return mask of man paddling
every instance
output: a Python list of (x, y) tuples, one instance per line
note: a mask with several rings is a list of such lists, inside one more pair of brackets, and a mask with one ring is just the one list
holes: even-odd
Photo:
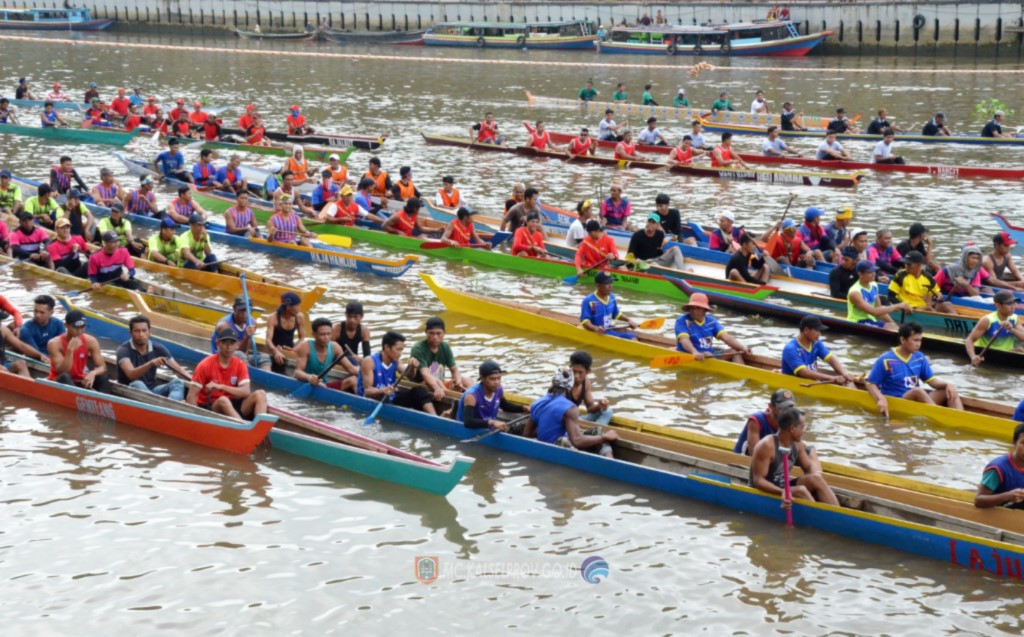
[(49, 254), (55, 271), (81, 278), (86, 278), (88, 274), (88, 267), (89, 249), (82, 236), (71, 234), (71, 222), (64, 217), (56, 221), (56, 237), (48, 244), (46, 249)]
[(0, 211), (6, 212), (18, 216), (23, 209), (23, 196), (20, 187), (12, 182), (12, 174), (10, 170), (6, 168), (0, 171)]
[(313, 386), (326, 385), (327, 381), (320, 378), (331, 368), (333, 362), (346, 354), (340, 345), (331, 339), (333, 328), (331, 320), (321, 317), (313, 321), (311, 327), (313, 337), (302, 340), (294, 350), (295, 360), (294, 378), (298, 381), (308, 383)]
[(640, 270), (646, 270), (652, 265), (659, 265), (678, 270), (683, 270), (685, 261), (679, 247), (675, 246), (666, 247), (666, 234), (661, 225), (662, 219), (658, 213), (649, 213), (645, 227), (636, 231), (631, 235), (626, 257), (627, 264), (631, 264)]
[(1015, 136), (1011, 133), (1004, 133), (1002, 129), (1002, 125), (1005, 114), (1002, 110), (997, 110), (993, 115), (993, 119), (986, 123), (981, 132), (981, 137), (988, 138), (1011, 138)]
[(153, 177), (147, 174), (140, 177), (140, 183), (139, 188), (127, 193), (124, 198), (123, 203), (127, 213), (149, 217), (156, 217), (162, 214), (157, 206), (155, 192), (154, 194), (155, 184)]
[(621, 168), (621, 162), (638, 161), (643, 161), (647, 159), (636, 152), (636, 142), (633, 141), (631, 130), (627, 130), (622, 133), (622, 138), (615, 147), (614, 152), (615, 159), (619, 160)]
[(607, 271), (599, 271), (595, 277), (595, 291), (586, 297), (581, 304), (580, 327), (592, 332), (609, 336), (613, 336), (629, 340), (636, 340), (636, 335), (631, 332), (625, 332), (615, 329), (615, 324), (619, 322), (626, 322), (631, 330), (637, 329), (638, 324), (619, 310), (616, 297), (612, 291), (612, 285), (616, 278)]
[(381, 341), (381, 348), (379, 352), (364, 358), (361, 362), (356, 384), (356, 394), (376, 401), (385, 400), (395, 405), (425, 412), (431, 415), (437, 415), (430, 392), (422, 385), (415, 385), (408, 388), (398, 389), (397, 380), (406, 373), (408, 364), (414, 368), (418, 364), (415, 358), (410, 358), (407, 365), (401, 365), (400, 359), (405, 347), (405, 337), (400, 333), (392, 330), (385, 333)]
[(490, 248), (490, 244), (481, 240), (472, 219), (476, 212), (461, 206), (456, 213), (456, 218), (447, 224), (441, 240), (452, 246), (462, 246)]
[(835, 118), (829, 121), (826, 131), (840, 134), (856, 134), (860, 132), (853, 122), (846, 116), (844, 108), (837, 108)]
[(319, 212), (323, 211), (325, 207), (336, 200), (340, 191), (340, 187), (334, 183), (331, 177), (331, 171), (325, 168), (321, 173), (321, 180), (313, 190), (311, 194), (311, 206), (314, 211)]
[(589, 79), (586, 82), (585, 87), (581, 89), (578, 95), (578, 99), (582, 105), (586, 102), (590, 102), (595, 100), (599, 93), (594, 87), (593, 80)]
[[(186, 398), (186, 388), (181, 378), (189, 379), (191, 376), (177, 362), (163, 344), (150, 341), (151, 329), (150, 319), (139, 314), (128, 321), (130, 339), (120, 344), (116, 352), (117, 376), (118, 383), (142, 391), (166, 397), (179, 402)], [(178, 375), (165, 382), (158, 382), (157, 373), (162, 367), (166, 367)]]
[(435, 196), (435, 205), (442, 207), (456, 209), (461, 206), (466, 205), (461, 196), (460, 191), (454, 187), (455, 180), (453, 176), (447, 175), (442, 178), (442, 188), (438, 190)]
[(189, 219), (189, 228), (178, 237), (178, 243), (180, 250), (183, 267), (187, 269), (197, 269), (209, 272), (219, 272), (219, 266), (217, 256), (213, 253), (211, 240), (206, 229), (206, 221), (199, 213), (193, 213)]
[(934, 118), (925, 124), (920, 135), (927, 136), (951, 136), (950, 129), (946, 126), (944, 113), (940, 112), (935, 114)]
[(893, 277), (888, 286), (888, 295), (890, 303), (906, 302), (916, 310), (928, 308), (945, 313), (956, 313), (955, 306), (944, 299), (933, 277), (924, 271), (924, 255), (916, 251), (912, 251), (905, 256), (905, 268), (901, 270)]
[(745, 282), (757, 285), (766, 284), (770, 278), (770, 272), (765, 258), (759, 251), (753, 238), (743, 231), (739, 240), (739, 247), (733, 254), (725, 268), (726, 278), (731, 281)]
[(527, 219), (530, 215), (536, 215), (540, 217), (542, 213), (539, 203), (540, 191), (536, 188), (531, 187), (525, 190), (523, 196), (523, 201), (510, 207), (505, 214), (500, 225), (500, 231), (506, 231), (506, 229), (514, 234), (522, 227), (526, 225)]
[[(50, 361), (49, 380), (109, 394), (111, 390), (105, 360), (97, 339), (86, 333), (86, 317), (80, 310), (69, 310), (65, 316), (65, 333), (50, 340), (47, 345), (47, 351)], [(90, 362), (92, 367), (89, 371)]]
[(733, 134), (730, 132), (724, 132), (721, 136), (721, 141), (719, 145), (715, 147), (711, 155), (711, 163), (712, 167), (737, 169), (736, 168), (750, 169), (750, 168), (739, 156), (732, 148), (732, 140)]
[(768, 437), (779, 431), (778, 421), (780, 414), (790, 408), (795, 407), (795, 398), (793, 392), (787, 389), (778, 389), (771, 395), (768, 407), (764, 410), (749, 415), (743, 429), (740, 433), (734, 446), (733, 453), (750, 456), (761, 439)]
[(313, 128), (307, 125), (305, 116), (301, 114), (301, 106), (298, 104), (292, 104), (289, 110), (289, 114), (286, 118), (287, 131), (289, 136), (304, 136), (313, 134), (315, 132)]
[(619, 258), (619, 253), (614, 240), (605, 233), (599, 221), (592, 219), (586, 222), (585, 228), (587, 235), (583, 240), (577, 250), (574, 263), (577, 271), (577, 276), (582, 277), (585, 271), (597, 267), (602, 264)]
[(580, 421), (586, 421), (601, 425), (609, 424), (613, 416), (613, 411), (610, 409), (608, 399), (594, 399), (590, 375), (593, 364), (593, 359), (590, 354), (584, 351), (576, 351), (570, 356), (569, 365), (573, 375), (573, 386), (567, 393), (567, 398), (577, 406), (585, 408), (585, 413), (580, 417)]
[(526, 148), (532, 148), (538, 151), (544, 152), (548, 150), (548, 145), (551, 144), (551, 137), (550, 132), (546, 131), (545, 124), (543, 121), (537, 120), (533, 131), (529, 131), (527, 141), (525, 145)]
[[(781, 370), (783, 374), (795, 376), (815, 382), (833, 383), (841, 386), (854, 383), (855, 378), (847, 372), (839, 357), (829, 350), (821, 340), (821, 334), (826, 328), (818, 317), (806, 314), (800, 321), (798, 335), (790, 340), (783, 349)], [(832, 375), (818, 371), (818, 360), (828, 362), (836, 374)]]
[(505, 141), (505, 136), (498, 133), (498, 125), (494, 120), (494, 114), (491, 112), (486, 112), (484, 120), (470, 127), (469, 133), (472, 143), (480, 143), (498, 145), (503, 145)]
[(873, 262), (883, 274), (878, 275), (878, 280), (883, 283), (888, 282), (891, 277), (897, 273), (903, 261), (903, 257), (899, 250), (893, 245), (893, 232), (887, 228), (881, 228), (876, 233), (876, 240), (867, 247), (867, 260)]
[(70, 156), (65, 155), (60, 157), (58, 164), (51, 167), (49, 178), (49, 187), (54, 194), (59, 195), (65, 194), (76, 187), (83, 191), (88, 191), (87, 186), (78, 173)]
[(882, 140), (876, 144), (872, 152), (872, 158), (871, 163), (880, 164), (894, 164), (901, 165), (905, 164), (904, 157), (892, 154), (892, 146), (894, 139), (894, 132), (890, 129), (885, 129)]
[(15, 259), (27, 261), (45, 268), (52, 268), (52, 261), (49, 252), (43, 248), (48, 238), (46, 231), (35, 225), (33, 215), (27, 211), (23, 211), (19, 216), (19, 225), (10, 234), (9, 240), (11, 248), (11, 254)]
[(100, 182), (95, 185), (89, 192), (96, 204), (105, 207), (109, 207), (114, 201), (118, 201), (124, 198), (124, 189), (115, 179), (113, 171), (109, 168), (103, 167), (100, 171)]
[(147, 245), (146, 258), (156, 263), (177, 267), (181, 267), (181, 246), (175, 231), (180, 227), (171, 217), (166, 217), (160, 221), (160, 228), (158, 232), (150, 236)]
[(241, 158), (236, 154), (232, 154), (226, 164), (218, 169), (215, 179), (224, 191), (237, 194), (248, 190), (248, 183), (241, 170)]
[(1, 323), (11, 316), (6, 312), (0, 309), (0, 373), (11, 373), (28, 378), (32, 377), (27, 365), (23, 360), (9, 360), (7, 356), (7, 349), (9, 346), (14, 348), (25, 355), (30, 355), (32, 348), (23, 343), (13, 331)]
[(442, 318), (434, 316), (428, 319), (425, 324), (425, 338), (413, 345), (410, 355), (416, 361), (415, 369), (410, 375), (411, 381), (423, 383), (432, 395), (434, 401), (440, 402), (444, 400), (448, 382), (445, 378), (447, 373), (451, 375), (450, 385), (453, 390), (464, 391), (472, 385), (472, 380), (461, 375), (458, 368), (455, 355), (449, 343), (445, 341), (446, 327)]
[(505, 398), (503, 388), (501, 383), (503, 372), (499, 364), (491, 360), (486, 360), (479, 366), (479, 380), (464, 392), (457, 406), (456, 419), (469, 429), (495, 429), (517, 434), (525, 430), (525, 425), (513, 425), (512, 431), (506, 422), (498, 419), (498, 415), (502, 411), (509, 413), (525, 413), (530, 407), (510, 402)]
[(333, 326), (331, 337), (332, 341), (338, 344), (346, 354), (345, 358), (341, 361), (341, 366), (349, 376), (341, 381), (333, 381), (327, 385), (332, 388), (355, 393), (356, 389), (356, 380), (362, 360), (371, 355), (370, 339), (371, 335), (369, 327), (363, 323), (364, 313), (363, 305), (357, 301), (349, 301), (345, 308), (345, 318)]
[(705, 151), (694, 147), (692, 141), (692, 135), (686, 134), (681, 139), (678, 145), (669, 152), (667, 163), (671, 166), (685, 166), (692, 165), (694, 157), (704, 156)]
[(798, 152), (791, 150), (788, 146), (779, 136), (779, 130), (777, 126), (772, 125), (767, 128), (767, 138), (762, 144), (762, 154), (767, 157), (783, 157), (787, 155), (798, 157), (802, 156)]
[(65, 203), (60, 214), (51, 213), (51, 219), (55, 222), (59, 217), (70, 221), (72, 234), (79, 236), (88, 241), (93, 240), (96, 236), (96, 229), (97, 225), (95, 219), (88, 209), (82, 202), (82, 193), (76, 189), (72, 189), (67, 194)]
[(393, 184), (391, 191), (393, 198), (397, 201), (403, 202), (412, 197), (421, 198), (421, 194), (412, 180), (412, 170), (411, 166), (401, 166), (399, 171), (400, 177), (398, 181)]
[(714, 316), (710, 314), (711, 309), (706, 293), (693, 293), (686, 304), (682, 306), (683, 314), (677, 318), (674, 329), (677, 351), (688, 353), (699, 361), (709, 358), (715, 358), (714, 340), (718, 339), (727, 345), (733, 353), (729, 358), (733, 363), (744, 364), (744, 355), (751, 353), (749, 349), (727, 331)]
[(266, 318), (265, 344), (270, 353), (272, 361), (272, 370), (276, 373), (283, 373), (287, 365), (287, 353), (293, 351), (296, 343), (304, 340), (306, 332), (306, 316), (301, 310), (302, 299), (295, 293), (289, 291), (281, 295), (279, 305), (273, 313), (269, 314)]
[(1024, 508), (1024, 423), (1018, 423), (1014, 430), (1012, 437), (1013, 447), (1011, 451), (996, 458), (986, 465), (974, 499), (974, 506), (980, 509), (998, 507), (1017, 509)]
[(880, 414), (889, 415), (888, 396), (927, 404), (945, 406), (962, 412), (964, 408), (954, 384), (936, 377), (926, 356), (920, 352), (923, 339), (923, 327), (915, 322), (901, 324), (898, 333), (899, 345), (885, 353), (876, 360), (867, 378), (866, 388), (876, 402)]
[(578, 248), (582, 242), (587, 236), (586, 224), (592, 219), (594, 210), (592, 201), (590, 199), (579, 201), (576, 207), (577, 216), (570, 225), (566, 233), (565, 244), (571, 248)]
[(547, 394), (530, 405), (529, 410), (530, 416), (524, 432), (524, 437), (535, 437), (541, 442), (597, 453), (608, 458), (613, 458), (612, 444), (619, 438), (617, 431), (611, 430), (600, 433), (595, 429), (593, 434), (583, 432), (578, 408), (566, 396), (573, 386), (573, 375), (570, 369), (561, 366), (556, 371)]
[(132, 290), (137, 290), (141, 288), (141, 284), (135, 280), (135, 269), (133, 260), (127, 249), (121, 246), (117, 232), (107, 231), (102, 236), (102, 249), (95, 252), (89, 257), (88, 268), (88, 276), (94, 291), (100, 290), (105, 285), (112, 285)]
[(720, 94), (718, 99), (714, 101), (711, 107), (711, 114), (716, 116), (719, 111), (735, 111), (730, 99), (728, 92), (722, 91)]
[(846, 207), (836, 213), (834, 221), (824, 226), (825, 238), (824, 252), (827, 260), (834, 263), (838, 263), (844, 249), (851, 245), (852, 237), (849, 229), (853, 216), (852, 208)]
[(614, 183), (609, 188), (610, 193), (609, 197), (602, 201), (600, 213), (605, 224), (608, 228), (617, 229), (622, 229), (632, 214), (632, 208), (629, 199), (623, 196), (623, 189), (621, 185)]
[(905, 314), (914, 312), (910, 305), (902, 302), (894, 305), (882, 305), (879, 284), (874, 280), (877, 267), (872, 261), (864, 260), (856, 263), (855, 270), (859, 280), (849, 288), (847, 299), (847, 320), (859, 323), (893, 330), (897, 328), (896, 322), (891, 318), (891, 313), (897, 310)]
[(257, 220), (253, 211), (249, 206), (249, 195), (247, 191), (243, 190), (238, 192), (235, 198), (235, 202), (225, 213), (226, 228), (228, 233), (236, 236), (257, 237), (261, 236)]
[(429, 235), (432, 231), (419, 215), (422, 204), (418, 198), (412, 197), (406, 201), (404, 207), (387, 218), (382, 225), (382, 230), (388, 233), (411, 237)]
[(46, 101), (44, 104), (44, 109), (40, 114), (40, 126), (43, 128), (69, 127), (68, 122), (55, 110), (53, 101)]
[(1016, 314), (1016, 298), (1012, 292), (1003, 289), (994, 295), (995, 311), (980, 318), (965, 340), (965, 348), (972, 365), (978, 366), (985, 360), (983, 355), (977, 352), (976, 347), (982, 347), (984, 352), (989, 348), (1000, 351), (1012, 352), (1024, 339), (1024, 327), (1020, 322), (1020, 316)]
[(172, 138), (168, 140), (168, 150), (162, 152), (158, 154), (154, 162), (156, 169), (163, 175), (177, 180), (192, 183), (192, 177), (191, 173), (186, 167), (184, 157), (180, 150), (180, 141), (176, 138)]
[(57, 202), (51, 187), (47, 184), (43, 183), (37, 187), (37, 195), (29, 198), (24, 202), (23, 211), (32, 215), (35, 220), (42, 226), (52, 229), (55, 221), (62, 207)]
[(598, 129), (599, 133), (597, 138), (601, 141), (607, 141), (616, 142), (620, 140), (619, 125), (613, 120), (614, 112), (612, 109), (606, 109), (604, 118), (599, 122)]
[(778, 419), (778, 432), (761, 439), (753, 449), (749, 474), (749, 479), (751, 487), (783, 498), (783, 508), (790, 508), (793, 500), (785, 500), (786, 478), (783, 456), (787, 455), (789, 468), (800, 467), (804, 474), (798, 478), (790, 476), (791, 498), (811, 501), (839, 507), (837, 498), (812, 460), (802, 439), (806, 429), (806, 419), (804, 413), (796, 407), (790, 407), (781, 412)]
[(833, 160), (848, 161), (853, 159), (851, 154), (837, 141), (835, 132), (830, 130), (826, 134), (825, 139), (819, 146), (814, 157), (818, 160)]
[(903, 133), (907, 131), (894, 125), (887, 117), (887, 109), (881, 108), (877, 111), (877, 115), (869, 124), (866, 133), (872, 135), (881, 135), (886, 130), (891, 130), (898, 133)]
[(1017, 241), (1012, 238), (1007, 232), (1000, 232), (993, 236), (993, 251), (983, 257), (982, 267), (1007, 286), (1018, 291), (1024, 291), (1024, 278), (1013, 261), (1011, 253), (1012, 248), (1017, 245)]
[(291, 206), (292, 200), (289, 195), (282, 195), (276, 200), (274, 214), (267, 222), (267, 241), (311, 247), (311, 241), (317, 237), (316, 233), (309, 231), (304, 225), (302, 220)]
[(567, 146), (567, 154), (570, 158), (576, 156), (589, 154), (593, 157), (596, 153), (597, 145), (590, 136), (588, 127), (583, 127), (578, 135), (572, 138)]
[(544, 237), (541, 229), (542, 225), (539, 214), (532, 213), (527, 216), (526, 225), (516, 229), (513, 239), (511, 254), (517, 256), (544, 258), (549, 256), (545, 248)]
[(250, 420), (267, 412), (267, 401), (265, 391), (251, 389), (248, 365), (236, 355), (238, 348), (238, 338), (234, 329), (222, 328), (216, 334), (216, 352), (207, 357), (196, 366), (186, 400), (188, 404), (199, 406), (230, 418), (239, 418)]
[(664, 137), (661, 131), (657, 126), (657, 117), (648, 117), (646, 124), (646, 128), (641, 131), (638, 136), (638, 142), (641, 144), (655, 146), (671, 146)]

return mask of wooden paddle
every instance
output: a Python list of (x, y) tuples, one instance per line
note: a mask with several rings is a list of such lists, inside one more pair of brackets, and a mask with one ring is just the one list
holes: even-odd
[[(241, 282), (242, 292), (247, 314), (247, 322), (252, 320), (251, 304), (247, 288), (246, 277), (244, 272), (238, 274)], [(252, 363), (254, 367), (259, 367), (259, 360), (255, 337), (249, 339), (252, 347)]]
[(607, 257), (592, 267), (584, 271), (582, 275), (573, 275), (562, 278), (563, 282), (569, 285), (577, 285), (580, 276), (584, 276), (608, 263), (611, 257)]
[(782, 454), (783, 466), (784, 488), (784, 497), (787, 504), (786, 509), (786, 523), (788, 527), (793, 527), (792, 505), (790, 483), (790, 473), (789, 460), (790, 448), (780, 446), (779, 450)]
[(995, 334), (989, 342), (983, 349), (980, 355), (981, 361), (978, 363), (984, 362), (984, 356), (989, 350), (992, 346), (997, 338), (1005, 331), (1005, 326), (1001, 325), (999, 330)]
[[(363, 422), (364, 426), (370, 426), (374, 424), (375, 420), (385, 401), (389, 397), (386, 393), (382, 395), (373, 411)], [(395, 389), (405, 377), (411, 366), (407, 364), (405, 368), (396, 380), (391, 386), (392, 389)]]
[[(658, 318), (650, 319), (643, 321), (638, 325), (637, 329), (650, 330), (656, 330), (661, 329), (664, 325), (666, 320), (663, 316)], [(621, 325), (625, 325), (624, 321)]]
[(425, 241), (418, 246), (422, 250), (434, 250), (446, 248), (469, 248), (490, 250), (491, 246), (487, 244), (452, 245), (444, 241)]
[(781, 239), (779, 237), (779, 233), (781, 230), (781, 225), (787, 217), (792, 203), (795, 197), (795, 193), (791, 193), (784, 212), (783, 216), (780, 220), (779, 225), (779, 230), (774, 230), (765, 245), (766, 251), (770, 254)]
[[(294, 398), (308, 398), (312, 392), (313, 384), (307, 382), (290, 393), (290, 396)], [(324, 371), (317, 375), (317, 380), (322, 381), (331, 370), (347, 356), (344, 351), (336, 357)], [(314, 355), (313, 347), (311, 346), (310, 356)]]
[(317, 236), (317, 241), (333, 246), (343, 248), (350, 248), (352, 245), (352, 239), (349, 237), (327, 234), (323, 234)]
[[(485, 432), (464, 440), (460, 441), (460, 444), (471, 443), (481, 440), (497, 433), (501, 433), (503, 431), (494, 427)], [(531, 414), (528, 413), (509, 422), (505, 423), (510, 427), (529, 418)]]

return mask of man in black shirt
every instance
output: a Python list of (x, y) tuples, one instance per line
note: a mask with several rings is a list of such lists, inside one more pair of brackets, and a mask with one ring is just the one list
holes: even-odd
[(786, 131), (795, 131), (793, 130), (804, 131), (808, 130), (802, 124), (802, 113), (798, 113), (794, 110), (794, 106), (792, 102), (786, 101), (783, 105), (780, 115), (781, 130)]
[[(726, 276), (730, 281), (745, 282), (757, 285), (766, 284), (771, 276), (764, 257), (757, 253), (757, 248), (753, 238), (744, 231), (739, 240), (739, 249), (734, 252), (725, 268)], [(756, 271), (752, 275), (751, 267)]]
[(845, 108), (838, 108), (836, 112), (836, 117), (829, 122), (827, 128), (828, 132), (834, 132), (838, 134), (851, 133), (858, 133), (859, 131), (849, 118), (845, 117)]
[(627, 252), (627, 261), (631, 262), (642, 270), (647, 269), (648, 264), (660, 265), (679, 270), (683, 268), (684, 260), (679, 248), (674, 246), (666, 250), (662, 249), (666, 238), (665, 232), (661, 228), (661, 217), (656, 213), (650, 213), (644, 229), (636, 231), (631, 237)]
[(140, 315), (129, 320), (130, 339), (119, 346), (116, 353), (118, 383), (169, 398), (176, 401), (183, 401), (185, 397), (185, 384), (178, 378), (172, 378), (169, 382), (157, 384), (157, 370), (165, 366), (180, 376), (186, 378), (191, 377), (173, 358), (164, 346), (150, 341), (150, 322), (148, 318)]
[(1009, 133), (1003, 133), (1001, 124), (1005, 114), (1002, 110), (995, 112), (992, 120), (986, 123), (981, 133), (982, 137), (994, 138), (1013, 137), (1013, 134)]
[(830, 293), (833, 298), (842, 299), (846, 299), (850, 288), (858, 280), (859, 276), (855, 270), (859, 254), (855, 248), (848, 246), (842, 250), (842, 257), (839, 265), (831, 270), (828, 277)]
[(895, 132), (898, 133), (906, 132), (906, 130), (895, 126), (891, 121), (887, 119), (887, 111), (884, 107), (878, 110), (878, 116), (870, 122), (866, 132), (873, 135), (882, 135), (884, 130), (891, 129)]
[(939, 111), (934, 118), (924, 125), (921, 134), (925, 136), (950, 136), (951, 134), (949, 129), (945, 124), (945, 115)]
[(932, 250), (932, 242), (928, 228), (919, 222), (914, 222), (909, 229), (909, 238), (904, 240), (897, 244), (896, 249), (901, 255), (905, 255), (912, 251), (917, 251), (925, 255), (925, 260), (926, 266), (932, 273), (936, 273), (940, 267), (933, 259)]
[(661, 193), (656, 196), (656, 212), (660, 218), (661, 227), (667, 235), (673, 235), (678, 241), (682, 232), (680, 211), (675, 208), (670, 208), (670, 198), (668, 194)]
[(19, 83), (16, 92), (15, 98), (20, 100), (21, 99), (35, 100), (35, 98), (29, 89), (27, 78), (19, 78)]

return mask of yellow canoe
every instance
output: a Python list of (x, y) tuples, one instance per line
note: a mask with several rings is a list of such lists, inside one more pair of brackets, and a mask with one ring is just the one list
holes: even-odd
[[(808, 382), (803, 378), (780, 374), (778, 359), (750, 355), (747, 366), (714, 359), (696, 361), (684, 354), (675, 352), (673, 341), (663, 337), (643, 335), (636, 341), (607, 336), (579, 328), (576, 317), (544, 309), (451, 290), (440, 285), (429, 274), (421, 273), (423, 280), (448, 310), (518, 328), (558, 337), (648, 361), (657, 357), (679, 354), (678, 366), (683, 369), (709, 372), (732, 379), (746, 379), (762, 384), (768, 389), (787, 388), (799, 395), (822, 401), (856, 405), (876, 414), (876, 403), (865, 390), (828, 385), (801, 386)], [(922, 416), (941, 426), (952, 430), (977, 434), (1006, 442), (1016, 425), (1011, 419), (1014, 409), (1013, 405), (962, 397), (967, 412), (895, 398), (888, 398), (890, 413), (895, 416), (908, 417)]]

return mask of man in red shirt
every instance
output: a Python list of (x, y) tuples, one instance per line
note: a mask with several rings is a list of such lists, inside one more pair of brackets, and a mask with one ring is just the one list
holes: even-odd
[(117, 97), (112, 100), (110, 105), (110, 109), (114, 114), (114, 118), (124, 119), (127, 115), (129, 111), (129, 107), (131, 103), (129, 99), (126, 95), (126, 88), (119, 88), (118, 91)]
[(185, 107), (185, 101), (183, 98), (179, 98), (176, 102), (177, 106), (170, 112), (169, 117), (172, 121), (176, 122), (180, 117), (183, 112), (186, 116), (188, 115), (187, 110)]
[(575, 261), (577, 275), (582, 277), (585, 271), (614, 259), (619, 259), (619, 254), (613, 239), (605, 233), (599, 221), (592, 219), (586, 223), (585, 229), (588, 235), (581, 243), (577, 250)]
[(267, 413), (266, 393), (262, 390), (251, 391), (248, 367), (245, 362), (233, 355), (238, 347), (237, 336), (232, 328), (221, 328), (217, 334), (217, 353), (207, 357), (195, 367), (186, 403), (202, 407), (231, 418), (242, 418), (250, 420), (256, 416)]
[(208, 113), (202, 111), (202, 103), (196, 100), (193, 104), (194, 112), (188, 115), (190, 120), (195, 127), (199, 127), (204, 125), (209, 117)]
[(290, 106), (290, 112), (286, 120), (289, 135), (303, 136), (312, 134), (315, 131), (310, 127), (306, 125), (306, 120), (305, 116), (301, 114), (301, 107), (297, 103)]

